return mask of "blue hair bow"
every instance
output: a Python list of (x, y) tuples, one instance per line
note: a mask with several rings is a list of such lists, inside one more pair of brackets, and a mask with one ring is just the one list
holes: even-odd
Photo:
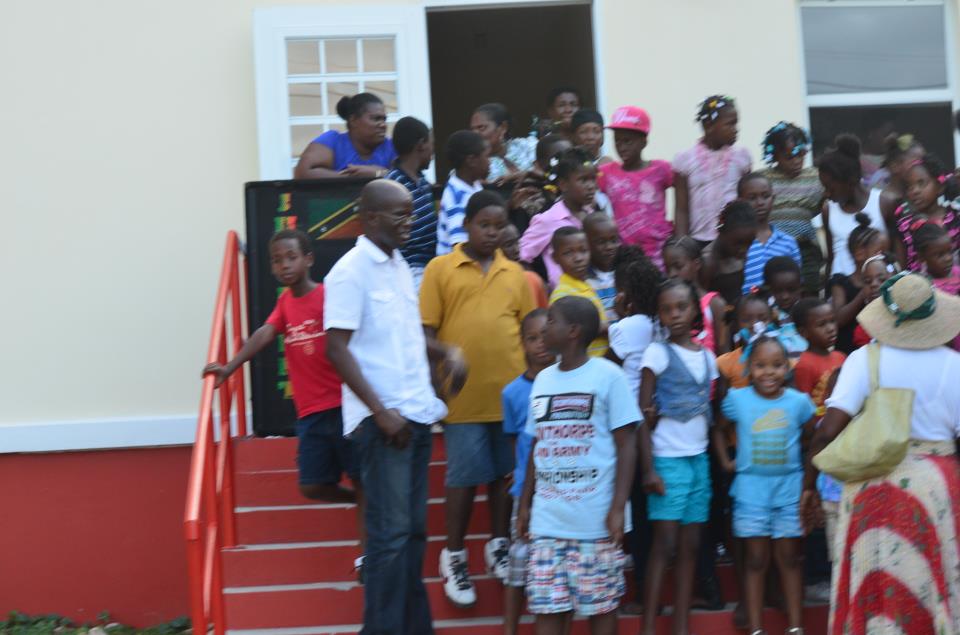
[(761, 337), (766, 336), (775, 338), (779, 340), (780, 330), (774, 323), (769, 323), (757, 322), (750, 328), (743, 328), (736, 334), (740, 341), (745, 342), (742, 355), (739, 361), (746, 366), (754, 345)]
[(793, 126), (797, 129), (803, 138), (796, 143), (791, 152), (791, 156), (795, 157), (810, 150), (810, 136), (804, 129), (784, 121), (781, 121), (767, 131), (762, 144), (763, 152), (763, 159), (765, 163), (772, 166), (775, 162), (775, 146), (772, 141), (771, 137)]

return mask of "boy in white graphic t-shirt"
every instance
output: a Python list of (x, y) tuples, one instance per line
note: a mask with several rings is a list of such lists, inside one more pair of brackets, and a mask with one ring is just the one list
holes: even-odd
[(621, 368), (605, 359), (587, 357), (587, 347), (600, 329), (599, 314), (589, 300), (571, 295), (557, 301), (549, 309), (545, 339), (548, 347), (560, 356), (560, 362), (540, 372), (532, 386), (530, 411), (526, 430), (534, 439), (518, 516), (518, 534), (531, 537), (527, 592), (529, 610), (537, 616), (537, 633), (561, 633), (573, 612), (589, 617), (591, 633), (615, 633), (618, 601), (625, 591), (621, 545), (625, 531), (630, 531), (627, 505), (636, 462), (636, 425), (641, 419), (638, 407)]

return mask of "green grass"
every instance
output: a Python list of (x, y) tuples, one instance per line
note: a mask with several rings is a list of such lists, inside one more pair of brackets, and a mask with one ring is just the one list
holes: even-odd
[(0, 634), (5, 635), (86, 635), (91, 628), (99, 627), (111, 635), (174, 635), (190, 632), (190, 622), (185, 616), (166, 623), (146, 628), (135, 628), (112, 622), (108, 613), (104, 612), (97, 616), (97, 622), (80, 624), (62, 616), (54, 614), (31, 616), (15, 611), (9, 614), (6, 621), (0, 622)]

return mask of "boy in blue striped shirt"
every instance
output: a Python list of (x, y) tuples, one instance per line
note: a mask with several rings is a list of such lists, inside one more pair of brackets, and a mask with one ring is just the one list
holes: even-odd
[(609, 325), (618, 321), (619, 317), (614, 308), (616, 293), (614, 281), (614, 260), (622, 243), (617, 226), (613, 219), (604, 212), (594, 212), (583, 218), (583, 229), (587, 237), (590, 253), (590, 264), (587, 281), (597, 294), (605, 310), (605, 319)]
[(437, 220), (432, 187), (423, 174), (433, 160), (434, 144), (432, 132), (426, 124), (413, 117), (403, 117), (395, 124), (393, 132), (393, 144), (398, 156), (385, 178), (396, 181), (410, 191), (413, 201), (413, 220), (409, 238), (399, 250), (408, 264), (414, 279), (415, 287), (418, 292), (426, 265), (436, 254)]
[(489, 143), (478, 133), (468, 130), (461, 130), (452, 134), (448, 139), (446, 146), (447, 159), (453, 168), (442, 194), (438, 222), (436, 255), (450, 254), (455, 244), (467, 241), (467, 234), (463, 226), (467, 203), (470, 197), (482, 188), (482, 182), (488, 176), (490, 148)]
[(770, 222), (770, 216), (774, 203), (774, 196), (771, 183), (762, 173), (753, 172), (744, 176), (738, 183), (738, 198), (751, 204), (755, 211), (757, 219), (757, 231), (756, 236), (748, 251), (745, 263), (742, 293), (748, 295), (751, 289), (762, 285), (764, 268), (767, 262), (775, 257), (786, 256), (794, 260), (798, 266), (802, 263), (797, 241), (789, 235), (773, 227)]

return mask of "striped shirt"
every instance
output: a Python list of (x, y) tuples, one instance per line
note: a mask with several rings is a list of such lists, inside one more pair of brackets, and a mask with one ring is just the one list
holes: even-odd
[(614, 307), (617, 292), (615, 287), (613, 271), (601, 271), (591, 267), (588, 276), (587, 281), (594, 290), (603, 305), (605, 312), (605, 318), (610, 325), (617, 322), (619, 318)]
[(408, 240), (399, 251), (410, 267), (423, 268), (436, 255), (437, 218), (431, 184), (424, 178), (422, 172), (418, 173), (418, 180), (414, 181), (402, 170), (395, 166), (385, 178), (396, 181), (405, 187), (411, 193), (413, 200), (413, 222)]
[(443, 255), (451, 252), (454, 245), (466, 241), (467, 233), (463, 226), (467, 202), (472, 195), (483, 188), (479, 181), (469, 184), (458, 177), (455, 172), (452, 172), (442, 194), (437, 229), (437, 236), (436, 255)]
[(820, 182), (817, 168), (810, 167), (803, 170), (797, 178), (790, 178), (772, 167), (764, 172), (771, 184), (774, 195), (774, 206), (770, 214), (770, 221), (773, 226), (798, 240), (815, 241), (818, 236), (811, 220), (820, 214), (825, 189)]
[(743, 294), (747, 295), (752, 287), (760, 287), (764, 282), (763, 277), (764, 267), (770, 259), (780, 256), (788, 256), (794, 260), (798, 266), (801, 265), (801, 257), (797, 241), (789, 235), (773, 227), (772, 232), (766, 243), (761, 243), (755, 239), (748, 250), (744, 271), (744, 283), (742, 289)]

